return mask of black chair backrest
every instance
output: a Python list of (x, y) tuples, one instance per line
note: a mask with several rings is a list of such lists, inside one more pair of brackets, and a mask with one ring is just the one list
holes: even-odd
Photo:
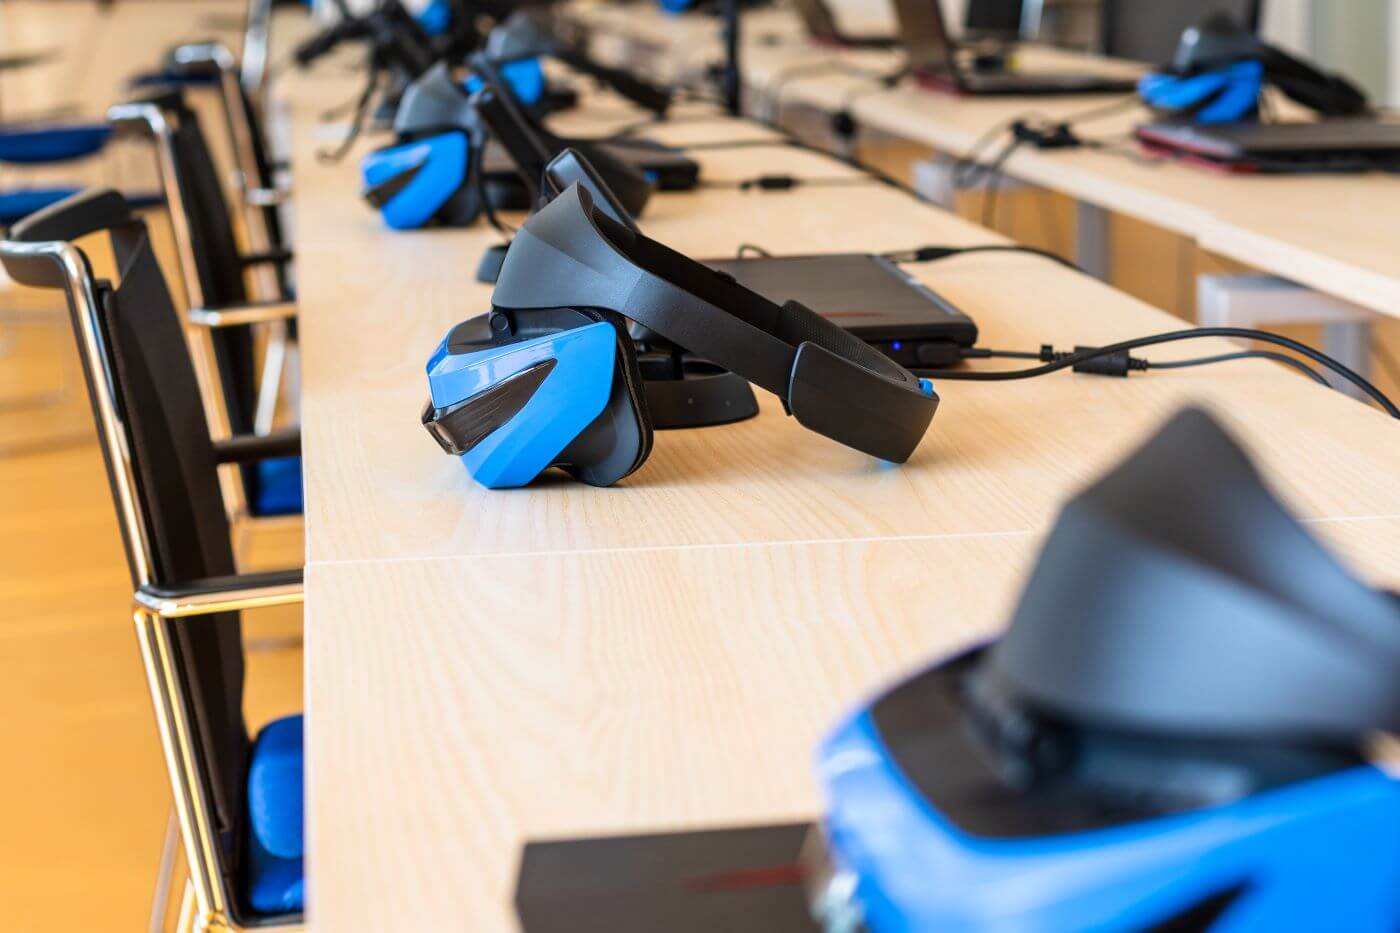
[[(171, 167), (183, 207), (200, 296), (206, 308), (240, 304), (248, 300), (243, 263), (232, 218), (215, 163), (196, 114), (179, 91), (164, 93), (148, 101), (161, 108), (172, 128)], [(254, 424), (257, 388), (256, 362), (252, 327), (240, 326), (214, 329), (212, 340), (232, 433), (251, 433)]]
[(1250, 31), (1258, 32), (1263, 0), (1103, 0), (1101, 10), (1101, 47), (1105, 55), (1163, 66), (1171, 61), (1183, 32), (1189, 27), (1200, 24), (1216, 13), (1227, 14)]
[[(182, 328), (144, 225), (116, 191), (93, 191), (72, 197), (13, 226), (11, 240), (34, 242), (65, 241), (105, 230), (110, 233), (120, 284), (94, 283), (102, 355), (97, 360), (79, 346), (96, 421), (103, 424), (103, 403), (94, 387), (101, 381), (110, 386), (119, 423), (124, 427), (125, 453), (99, 430), (115, 502), (121, 503), (124, 466), (129, 464), (135, 504), (145, 529), (144, 542), (119, 516), (134, 584), (166, 584), (236, 573), (229, 525), (217, 476), (217, 460)], [(192, 717), (227, 863), (235, 865), (244, 798), (241, 788), (250, 747), (242, 710), (244, 671), (239, 614), (225, 613), (174, 626), (174, 654), (192, 709)], [(62, 285), (17, 261), (6, 256), (5, 267), (16, 280), (32, 285)], [(75, 334), (83, 334), (82, 311), (70, 288), (68, 292)], [(149, 580), (140, 579), (141, 564), (147, 564)], [(85, 274), (93, 275), (83, 256)]]

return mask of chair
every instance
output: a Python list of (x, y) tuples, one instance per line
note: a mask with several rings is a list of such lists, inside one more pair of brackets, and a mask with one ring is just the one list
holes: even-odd
[[(174, 798), (174, 813), (187, 864), (196, 931), (299, 924), (302, 906), (301, 717), (277, 720), (250, 738), (242, 714), (244, 663), (241, 642), (241, 611), (302, 601), (302, 569), (256, 574), (237, 574), (228, 520), (217, 475), (218, 465), (299, 454), (297, 431), (212, 440), (180, 322), (158, 267), (145, 225), (118, 193), (98, 190), (72, 198), (21, 221), (0, 244), (0, 259), (9, 275), (25, 285), (62, 290), (67, 299), (134, 587), (136, 628)], [(116, 285), (94, 278), (86, 254), (70, 241), (99, 232), (109, 235), (120, 279)]]
[(217, 90), (233, 157), (235, 189), (250, 237), (249, 246), (255, 250), (269, 250), (283, 247), (282, 220), (277, 209), (287, 201), (289, 191), (279, 183), (278, 174), (284, 169), (271, 158), (264, 123), (254, 98), (241, 82), (237, 63), (227, 47), (217, 41), (179, 45), (168, 53), (162, 70), (154, 75), (142, 76), (141, 81), (147, 84), (156, 81), (179, 86), (207, 85)]
[(1263, 0), (1118, 0), (1102, 0), (1100, 31), (1101, 50), (1107, 56), (1161, 65), (1170, 62), (1183, 32), (1191, 26), (1199, 24), (1215, 13), (1227, 13), (1251, 31), (1258, 32)]
[[(245, 86), (234, 56), (221, 42), (201, 42), (177, 46), (167, 54), (162, 70), (154, 74), (141, 76), (139, 83), (161, 83), (186, 88), (208, 87), (216, 92), (234, 162), (230, 195), (239, 210), (247, 248), (254, 254), (288, 250), (281, 211), (291, 194), (284, 182), (285, 166), (272, 159), (264, 121), (253, 93)], [(254, 414), (254, 429), (260, 433), (270, 430), (281, 386), (281, 378), (288, 361), (288, 342), (295, 339), (295, 320), (266, 324), (267, 338), (258, 406)], [(286, 264), (273, 264), (253, 273), (261, 296), (291, 295), (292, 287)], [(256, 21), (250, 8), (250, 24)], [(250, 36), (244, 47), (256, 41)]]
[[(268, 382), (258, 376), (254, 325), (291, 322), (295, 315), (295, 304), (285, 293), (267, 300), (250, 301), (244, 273), (257, 268), (281, 268), (291, 260), (290, 252), (280, 248), (244, 254), (239, 248), (230, 211), (199, 121), (178, 89), (110, 107), (107, 119), (118, 132), (143, 135), (154, 142), (188, 304), (188, 318), (199, 338), (196, 365), (203, 368), (201, 383), (206, 413), (217, 437), (250, 433), (261, 427), (257, 412), (275, 406), (275, 396), (267, 398)], [(233, 517), (283, 515), (301, 511), (300, 471), (287, 464), (253, 464), (238, 470), (237, 480), (225, 483), (225, 496)]]

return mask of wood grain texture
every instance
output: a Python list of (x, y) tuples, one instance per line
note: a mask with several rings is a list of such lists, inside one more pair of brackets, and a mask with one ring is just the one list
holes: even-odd
[[(313, 157), (338, 134), (317, 124), (321, 111), (345, 98), (344, 70), (332, 63), (283, 87), (294, 125), (307, 514), (306, 698), (310, 917), (314, 930), (515, 930), (510, 900), (519, 848), (526, 839), (808, 818), (820, 810), (810, 767), (815, 744), (842, 712), (900, 673), (999, 630), (1058, 505), (1185, 402), (1206, 403), (1249, 445), (1275, 488), (1329, 541), (1379, 583), (1400, 582), (1400, 433), (1382, 415), (1266, 363), (1115, 380), (1067, 375), (1014, 384), (939, 383), (944, 403), (925, 442), (905, 467), (884, 466), (800, 429), (766, 396), (758, 419), (713, 430), (662, 433), (646, 466), (617, 489), (598, 490), (551, 478), (521, 491), (483, 491), (427, 438), (419, 423), (426, 357), (452, 324), (488, 308), (489, 290), (471, 280), (481, 250), (500, 238), (487, 227), (392, 234), (358, 198), (357, 155), (384, 139), (366, 139), (338, 166)], [(693, 256), (727, 256), (746, 241), (780, 254), (1001, 242), (996, 235), (877, 184), (762, 194), (716, 188), (656, 198), (641, 221), (649, 234)], [(1180, 326), (1177, 320), (1089, 278), (1031, 256), (982, 255), (909, 270), (977, 318), (985, 345), (1017, 349), (1102, 342)], [(707, 178), (732, 181), (777, 171), (809, 178), (849, 177), (850, 169), (815, 154), (770, 147), (698, 151)], [(706, 118), (659, 130), (693, 143), (763, 136), (752, 124)], [(566, 125), (601, 133), (620, 105), (591, 97)], [(1169, 358), (1212, 351), (1204, 344), (1147, 355)]]
[[(889, 681), (1001, 629), (1039, 544), (1035, 534), (1005, 534), (886, 541), (681, 549), (546, 556), (313, 565), (308, 572), (307, 681), (308, 727), (313, 928), (346, 932), (411, 929), (492, 933), (517, 929), (510, 906), (520, 847), (530, 839), (696, 828), (811, 818), (821, 811), (812, 765), (815, 746), (842, 714)], [(1400, 584), (1400, 519), (1313, 523), (1310, 527), (1381, 583)]]
[[(944, 402), (924, 443), (904, 469), (892, 468), (799, 428), (767, 396), (758, 419), (705, 431), (661, 432), (649, 462), (618, 488), (598, 490), (557, 479), (516, 491), (488, 491), (474, 484), (455, 460), (443, 456), (418, 422), (427, 387), (422, 365), (450, 326), (489, 308), (489, 290), (471, 279), (479, 253), (500, 238), (490, 228), (389, 232), (355, 195), (354, 159), (329, 167), (309, 157), (318, 133), (307, 127), (297, 148), (298, 268), (304, 339), (303, 373), (309, 560), (403, 559), (467, 554), (878, 537), (916, 533), (1035, 529), (1092, 468), (1189, 399), (1213, 404), (1230, 416), (1299, 498), (1306, 514), (1400, 514), (1400, 488), (1377, 488), (1365, 478), (1400, 473), (1395, 427), (1373, 412), (1265, 363), (1122, 380), (1062, 375), (1025, 383), (937, 383)], [(998, 242), (990, 233), (878, 184), (763, 193), (719, 189), (656, 197), (642, 220), (649, 234), (693, 256), (729, 256), (745, 241), (782, 253), (909, 248), (918, 244)], [(1180, 327), (1180, 322), (1089, 279), (1036, 257), (992, 254), (908, 269), (977, 319), (987, 346), (1023, 349), (1098, 343)], [(779, 147), (698, 151), (707, 179), (732, 181), (780, 170), (812, 179), (849, 177), (851, 170), (818, 154)], [(718, 121), (686, 125), (691, 138), (728, 139), (744, 125)], [(1161, 359), (1208, 353), (1208, 341), (1147, 355)], [(1322, 465), (1344, 482), (1324, 485), (1308, 482)], [(297, 95), (302, 113), (316, 112), (315, 95)], [(1319, 442), (1337, 434), (1346, 444)]]

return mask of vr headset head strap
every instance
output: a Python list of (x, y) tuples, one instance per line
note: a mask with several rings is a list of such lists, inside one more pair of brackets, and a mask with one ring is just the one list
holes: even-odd
[(513, 241), (492, 299), (499, 310), (578, 306), (611, 309), (779, 396), (803, 426), (882, 459), (901, 463), (909, 457), (931, 420), (938, 401), (917, 378), (853, 336), (794, 301), (782, 307), (595, 210), (589, 193), (576, 183), (527, 221)]

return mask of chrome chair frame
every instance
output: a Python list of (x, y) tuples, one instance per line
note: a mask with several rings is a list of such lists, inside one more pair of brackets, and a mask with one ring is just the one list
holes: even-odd
[[(142, 135), (154, 141), (162, 188), (165, 193), (185, 290), (192, 355), (200, 385), (203, 404), (212, 434), (217, 439), (233, 435), (228, 405), (216, 364), (211, 327), (287, 321), (297, 316), (295, 303), (283, 300), (252, 302), (237, 306), (210, 308), (199, 278), (188, 214), (175, 170), (174, 129), (161, 108), (150, 102), (116, 104), (107, 111), (107, 119), (117, 131)], [(221, 483), (230, 520), (236, 524), (248, 520), (250, 515), (246, 494), (240, 474), (235, 468), (221, 469)]]
[[(265, 177), (257, 158), (254, 137), (255, 129), (249, 122), (245, 98), (256, 106), (259, 98), (250, 93), (242, 82), (236, 61), (228, 48), (218, 41), (180, 45), (170, 53), (175, 65), (189, 71), (214, 74), (218, 83), (224, 120), (235, 162), (233, 170), (234, 193), (240, 206), (249, 246), (254, 251), (267, 251), (280, 248), (269, 230), (264, 210), (276, 210), (290, 199), (290, 190), (277, 184), (276, 176)], [(265, 351), (254, 422), (255, 433), (271, 431), (282, 382), (282, 372), (287, 360), (288, 327), (283, 321), (267, 326)], [(261, 275), (253, 275), (260, 298), (272, 298), (281, 293), (277, 277), (270, 269), (263, 269)]]
[[(183, 844), (193, 905), (191, 930), (214, 932), (301, 928), (301, 921), (238, 926), (229, 907), (236, 900), (219, 867), (215, 836), (212, 796), (198, 742), (192, 741), (192, 711), (184, 700), (172, 647), (174, 626), (214, 614), (303, 603), (302, 569), (251, 574), (172, 586), (159, 586), (152, 581), (153, 554), (149, 532), (140, 504), (126, 426), (116, 399), (115, 378), (109, 366), (98, 315), (98, 298), (86, 259), (76, 247), (64, 242), (28, 243), (0, 239), (0, 257), (49, 261), (58, 268), (71, 307), (79, 350), (88, 366), (100, 444), (107, 453), (121, 530), (127, 543), (133, 577), (138, 583), (133, 599), (135, 625), (174, 800), (174, 812)], [(168, 880), (160, 878), (156, 890), (168, 889)]]
[(272, 14), (272, 0), (248, 0), (245, 22), (245, 27), (239, 74), (239, 81), (254, 104), (261, 104), (267, 79), (270, 43), (270, 30)]

